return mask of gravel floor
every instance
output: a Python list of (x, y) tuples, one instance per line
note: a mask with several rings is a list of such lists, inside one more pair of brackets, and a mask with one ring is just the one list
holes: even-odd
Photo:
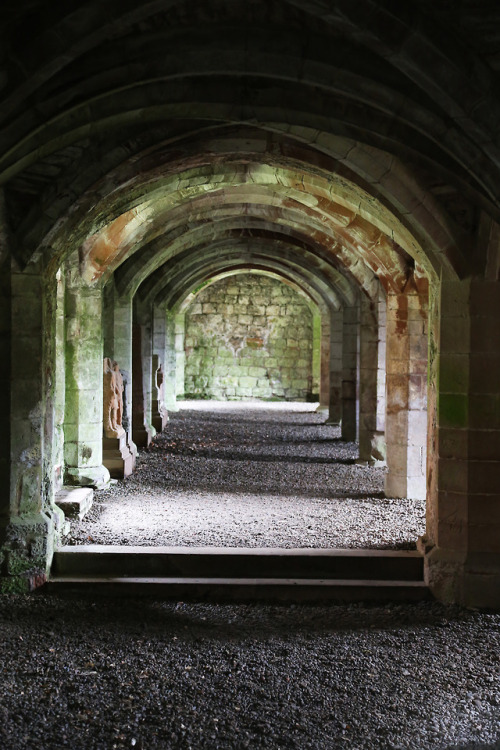
[[(108, 750), (127, 747), (143, 750), (254, 749), (463, 750), (500, 748), (500, 616), (427, 602), (413, 605), (332, 604), (328, 606), (220, 605), (128, 599), (65, 599), (46, 596), (0, 596), (0, 747), (9, 750)], [(217, 544), (307, 546), (394, 546), (410, 544), (423, 529), (423, 505), (381, 498), (382, 472), (355, 466), (356, 446), (340, 443), (336, 429), (321, 424), (323, 418), (300, 405), (283, 412), (275, 405), (246, 410), (233, 406), (206, 414), (204, 404), (174, 414), (167, 432), (140, 459), (137, 474), (99, 495), (90, 519), (74, 529), (72, 542), (152, 544)]]
[(87, 519), (72, 526), (68, 544), (94, 543), (103, 544), (266, 547), (325, 547), (414, 548), (416, 538), (425, 531), (425, 506), (423, 502), (383, 497), (383, 470), (356, 465), (357, 445), (341, 442), (339, 428), (324, 424), (325, 416), (315, 412), (316, 404), (184, 402), (182, 410), (173, 414), (164, 433), (156, 437), (151, 447), (140, 453), (136, 472), (130, 477), (95, 495), (95, 503)]
[(189, 604), (148, 601), (69, 601), (34, 596), (0, 596), (0, 746), (7, 750), (68, 748), (86, 750), (120, 748), (161, 749), (246, 748), (396, 750), (456, 750), (500, 748), (500, 616), (429, 603), (393, 606), (333, 605), (329, 607)]

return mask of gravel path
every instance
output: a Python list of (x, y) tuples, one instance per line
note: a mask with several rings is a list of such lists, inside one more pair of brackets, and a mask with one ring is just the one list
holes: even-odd
[(0, 596), (0, 746), (6, 750), (109, 750), (116, 748), (202, 750), (251, 748), (336, 750), (341, 747), (362, 750), (492, 750), (500, 747), (500, 616), (429, 603), (393, 606), (333, 605), (329, 607), (189, 604), (146, 601), (69, 601), (34, 596)]
[[(128, 748), (143, 750), (260, 750), (338, 750), (492, 750), (500, 747), (500, 616), (427, 602), (413, 605), (332, 604), (328, 606), (222, 605), (128, 599), (60, 599), (39, 594), (0, 597), (0, 747), (6, 750), (110, 750)], [(172, 416), (168, 431), (141, 455), (137, 474), (99, 494), (90, 519), (75, 527), (72, 540), (140, 544), (217, 544), (305, 546), (393, 546), (410, 544), (422, 530), (422, 504), (382, 499), (382, 472), (355, 466), (356, 447), (339, 441), (338, 432), (302, 404), (283, 412), (276, 405), (245, 410), (229, 406), (208, 414), (201, 404)]]
[(339, 428), (324, 424), (325, 416), (315, 412), (315, 405), (296, 403), (185, 402), (181, 411), (172, 415), (165, 432), (157, 436), (149, 449), (141, 451), (135, 474), (96, 495), (93, 509), (84, 521), (73, 525), (68, 544), (96, 543), (101, 544), (267, 547), (323, 547), (412, 548), (425, 529), (425, 503), (383, 497), (383, 470), (356, 465), (358, 453), (356, 444), (341, 442)]

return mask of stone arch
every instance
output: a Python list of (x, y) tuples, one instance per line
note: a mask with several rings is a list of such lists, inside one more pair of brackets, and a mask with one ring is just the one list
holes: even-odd
[[(233, 399), (245, 397), (274, 398), (278, 395), (289, 400), (310, 399), (313, 393), (319, 400), (321, 383), (329, 376), (329, 372), (320, 373), (321, 364), (329, 365), (326, 356), (329, 350), (329, 311), (323, 299), (303, 281), (290, 279), (293, 274), (278, 273), (250, 264), (248, 268), (233, 266), (198, 284), (188, 296), (181, 295), (174, 308), (177, 312), (176, 319), (183, 316), (185, 331), (185, 393), (195, 393), (201, 388), (202, 394)], [(285, 345), (286, 363), (281, 364), (279, 354)], [(239, 291), (243, 296), (248, 289), (252, 292), (246, 297), (233, 296)], [(287, 336), (295, 337), (292, 346)]]
[[(237, 230), (291, 245), (290, 251), (279, 245), (281, 271), (301, 269), (293, 260), (303, 252), (303, 266), (362, 288), (373, 302), (382, 280), (392, 321), (394, 372), (409, 399), (422, 379), (422, 358), (406, 356), (414, 338), (423, 341), (426, 285), (429, 280), (430, 454), (428, 477), (428, 539), (424, 541), (428, 580), (439, 597), (470, 603), (498, 602), (499, 552), (497, 447), (498, 424), (499, 218), (498, 102), (495, 64), (468, 20), (496, 21), (495, 9), (464, 4), (453, 11), (417, 4), (390, 7), (375, 0), (331, 4), (328, 0), (244, 3), (215, 0), (193, 6), (182, 0), (156, 0), (140, 4), (113, 0), (63, 9), (57, 19), (36, 0), (8, 17), (0, 122), (0, 177), (2, 188), (0, 254), (10, 265), (3, 324), (11, 368), (4, 382), (14, 382), (9, 405), (10, 465), (5, 556), (10, 573), (19, 557), (46, 570), (62, 519), (52, 503), (59, 449), (54, 443), (61, 316), (62, 267), (66, 286), (67, 328), (74, 336), (63, 364), (78, 414), (81, 393), (96, 391), (93, 380), (85, 381), (85, 345), (98, 322), (103, 282), (114, 311), (112, 330), (131, 318), (132, 299), (151, 288), (170, 261), (227, 239)], [(220, 32), (222, 54), (218, 58), (208, 43), (211, 31)], [(161, 59), (153, 52), (168, 36), (170, 56)], [(110, 335), (114, 347), (128, 357), (126, 339)], [(264, 26), (281, 30), (271, 51)], [(78, 453), (80, 434), (75, 422), (76, 438), (68, 441), (68, 453)], [(25, 29), (36, 29), (39, 43), (26, 44)], [(13, 321), (23, 320), (22, 336), (14, 335)], [(193, 24), (200, 30), (184, 45)], [(34, 366), (25, 372), (26, 352)]]

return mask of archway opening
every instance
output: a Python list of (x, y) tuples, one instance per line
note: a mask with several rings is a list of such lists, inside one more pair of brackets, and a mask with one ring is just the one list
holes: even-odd
[(232, 275), (196, 290), (193, 300), (184, 308), (185, 322), (185, 366), (184, 399), (200, 398), (224, 401), (229, 400), (256, 399), (294, 401), (319, 401), (320, 332), (321, 318), (317, 306), (289, 283), (258, 274), (245, 273)]
[[(71, 387), (79, 373), (79, 392), (90, 393), (97, 384), (97, 371), (84, 357), (98, 349), (121, 379), (120, 435), (104, 424), (103, 465), (117, 477), (129, 475), (138, 449), (147, 449), (157, 433), (168, 432), (167, 411), (175, 409), (178, 396), (317, 401), (322, 420), (338, 426), (338, 435), (328, 439), (359, 445), (348, 459), (354, 466), (375, 467), (378, 474), (373, 493), (379, 501), (392, 498), (423, 503), (426, 489), (428, 279), (435, 280), (432, 264), (412, 234), (394, 214), (372, 200), (362, 187), (343, 178), (335, 183), (323, 167), (249, 153), (242, 159), (223, 131), (217, 153), (230, 149), (223, 162), (209, 153), (177, 161), (170, 161), (167, 148), (151, 170), (141, 174), (141, 189), (118, 188), (102, 227), (87, 217), (77, 236), (86, 238), (64, 261), (69, 305), (80, 327), (66, 381)], [(102, 478), (98, 450), (91, 452), (97, 465), (93, 468), (85, 450), (90, 429), (99, 425), (86, 417), (86, 396), (77, 400), (79, 413), (74, 450), (66, 453), (77, 466), (66, 465), (66, 476), (85, 484), (95, 475), (96, 486)], [(235, 301), (210, 296), (223, 288)], [(73, 423), (66, 419), (65, 440)], [(385, 489), (379, 485), (385, 471)]]

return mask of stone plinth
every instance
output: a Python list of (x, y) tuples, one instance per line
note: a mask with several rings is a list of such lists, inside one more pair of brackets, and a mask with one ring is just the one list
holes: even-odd
[(88, 487), (63, 487), (55, 494), (55, 503), (63, 512), (66, 519), (77, 519), (82, 520), (91, 507), (93, 502), (93, 497), (94, 493), (92, 488)]
[(155, 429), (157, 433), (162, 432), (169, 420), (167, 411), (159, 401), (153, 399), (152, 404), (152, 424)]
[(103, 438), (103, 464), (108, 470), (112, 478), (120, 479), (130, 475), (134, 468), (135, 462), (135, 458), (128, 445), (126, 433), (124, 433), (117, 438)]

